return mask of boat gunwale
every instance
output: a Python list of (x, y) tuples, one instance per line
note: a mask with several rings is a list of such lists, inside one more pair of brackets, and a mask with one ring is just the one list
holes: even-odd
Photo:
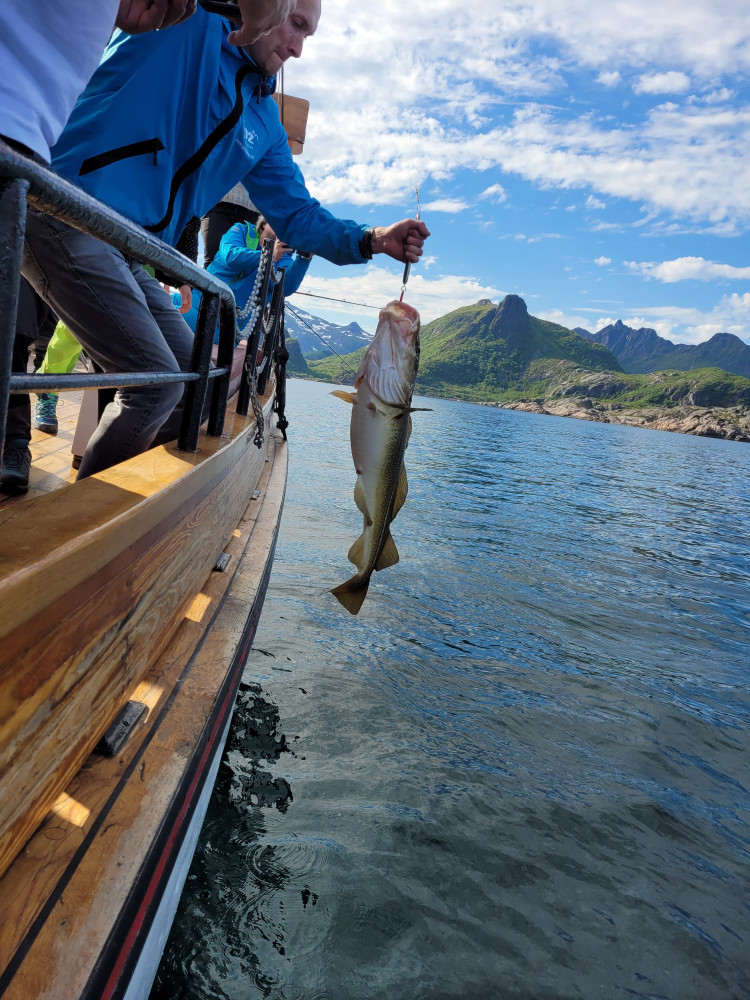
[[(231, 659), (224, 673), (209, 714), (204, 718), (199, 737), (191, 744), (190, 752), (171, 798), (171, 805), (161, 816), (158, 833), (150, 842), (136, 877), (132, 881), (125, 900), (91, 971), (88, 983), (80, 995), (90, 1000), (121, 996), (140, 953), (138, 947), (148, 933), (153, 914), (144, 911), (132, 949), (122, 931), (123, 923), (127, 927), (131, 914), (148, 907), (170, 876), (186, 834), (184, 819), (196, 809), (212, 761), (217, 752), (216, 741), (230, 720), (235, 697), (261, 610), (271, 570), (285, 492), (285, 484), (277, 506), (272, 540), (266, 551), (265, 564)], [(114, 787), (56, 880), (43, 905), (19, 941), (0, 977), (0, 995), (9, 988), (57, 906), (63, 902), (63, 895), (85, 855), (99, 835), (104, 836), (102, 829), (123, 790), (133, 778), (176, 700), (185, 690), (185, 683), (200, 661), (201, 653), (213, 627), (225, 616), (230, 623), (237, 618), (232, 603), (238, 599), (235, 592), (253, 554), (253, 538), (258, 528), (260, 513), (243, 544), (240, 556), (203, 631), (163, 703), (149, 722), (147, 734), (131, 752), (132, 757), (116, 779)], [(108, 992), (102, 992), (102, 978), (114, 951), (122, 958), (122, 971)], [(283, 461), (279, 449), (283, 447), (284, 485), (286, 481), (286, 446), (276, 439), (273, 464)], [(145, 883), (152, 886), (148, 899), (134, 891)], [(255, 499), (249, 497), (247, 508), (237, 524), (242, 524)], [(35, 833), (32, 839), (44, 835), (44, 824)], [(186, 788), (193, 790), (190, 799), (182, 795)], [(168, 646), (159, 658), (168, 658)], [(272, 465), (268, 473), (269, 481), (275, 470)], [(113, 758), (111, 766), (117, 768), (118, 760)], [(160, 870), (161, 874), (155, 884), (154, 879)]]

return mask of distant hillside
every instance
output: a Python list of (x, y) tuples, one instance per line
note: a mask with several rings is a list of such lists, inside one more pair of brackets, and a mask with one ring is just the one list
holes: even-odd
[(533, 362), (525, 373), (521, 386), (521, 394), (546, 400), (576, 397), (599, 401), (613, 402), (632, 407), (654, 407), (669, 408), (679, 406), (708, 407), (750, 407), (750, 380), (715, 368), (698, 369), (685, 372), (673, 370), (641, 374), (632, 373), (594, 372), (580, 367), (570, 362), (545, 359)]
[(750, 378), (750, 346), (734, 335), (727, 333), (717, 333), (707, 341), (698, 345), (676, 344), (658, 335), (655, 330), (649, 328), (633, 329), (618, 321), (593, 334), (581, 328), (576, 328), (575, 332), (589, 341), (604, 345), (615, 355), (625, 371), (631, 373), (646, 373), (669, 369), (684, 371), (701, 368), (719, 368), (727, 372)]
[[(422, 328), (420, 369), (415, 391), (427, 395), (450, 397), (534, 412), (745, 441), (750, 441), (750, 379), (714, 368), (633, 373), (624, 371), (614, 354), (584, 331), (572, 331), (529, 315), (524, 300), (511, 294), (497, 305), (486, 299), (443, 316)], [(352, 383), (365, 348), (343, 358), (333, 357), (317, 361), (304, 359), (297, 348), (290, 361), (290, 374), (333, 382)], [(623, 328), (622, 341), (628, 340)], [(622, 346), (616, 336), (612, 342)]]
[(373, 335), (366, 332), (355, 322), (343, 326), (314, 316), (299, 308), (292, 297), (287, 303), (285, 314), (285, 329), (287, 337), (292, 337), (298, 342), (302, 355), (314, 358), (321, 358), (329, 356), (336, 352), (340, 354), (348, 354), (369, 343)]
[[(523, 298), (509, 294), (499, 305), (487, 300), (454, 311), (424, 326), (421, 333), (421, 352), (417, 391), (422, 393), (480, 400), (497, 398), (502, 392), (516, 387), (532, 361), (541, 358), (554, 358), (573, 362), (577, 365), (595, 371), (623, 371), (617, 360), (607, 348), (587, 341), (564, 327), (530, 316)], [(351, 381), (364, 351), (346, 358), (346, 366), (337, 357), (311, 362), (309, 367), (314, 376), (335, 381)]]

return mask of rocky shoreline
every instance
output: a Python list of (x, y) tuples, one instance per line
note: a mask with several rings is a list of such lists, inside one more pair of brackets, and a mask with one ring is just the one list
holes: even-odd
[(618, 404), (608, 404), (585, 397), (568, 398), (540, 399), (505, 402), (489, 402), (480, 404), (541, 414), (569, 417), (592, 421), (614, 423), (699, 436), (703, 436), (750, 443), (750, 411), (745, 407), (730, 407), (724, 408), (691, 406), (627, 408)]

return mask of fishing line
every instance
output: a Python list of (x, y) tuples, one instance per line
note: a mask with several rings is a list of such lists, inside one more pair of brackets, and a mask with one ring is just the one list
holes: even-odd
[(356, 373), (340, 354), (319, 334), (315, 331), (313, 327), (303, 319), (291, 305), (287, 301), (286, 308), (290, 309), (292, 313), (298, 321), (302, 323), (330, 350), (338, 357), (348, 371), (356, 378)]
[[(417, 170), (416, 159), (414, 151), (413, 132), (411, 121), (413, 114), (413, 104), (410, 104), (409, 109), (410, 114), (406, 117), (406, 126), (408, 134), (411, 163), (417, 208), (416, 217), (417, 222), (421, 220), (421, 204), (419, 190), (419, 175)], [(399, 302), (403, 300), (410, 273), (411, 263), (407, 261), (405, 265), (402, 279), (401, 292)], [(407, 93), (404, 76), (400, 65), (409, 65), (411, 62), (396, 60), (397, 71), (401, 78), (401, 93)]]
[(342, 303), (355, 305), (380, 311), (381, 307), (339, 298), (322, 295), (314, 293), (297, 291), (294, 295), (303, 295)]

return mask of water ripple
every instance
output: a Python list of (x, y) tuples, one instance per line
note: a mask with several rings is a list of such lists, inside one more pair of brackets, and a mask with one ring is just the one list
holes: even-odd
[(273, 656), (252, 653), (231, 744), (152, 1000), (232, 998), (282, 1000), (591, 1000), (596, 997), (660, 1000), (739, 1000), (750, 996), (748, 865), (750, 861), (750, 701), (746, 687), (750, 629), (749, 469), (745, 445), (429, 400), (433, 413), (417, 414), (407, 455), (410, 495), (392, 528), (402, 561), (376, 577), (359, 617), (345, 616), (328, 591), (350, 573), (345, 553), (360, 530), (347, 437), (348, 412), (319, 385), (293, 382), (289, 393), (291, 460), (288, 498), (272, 583), (256, 645)]

